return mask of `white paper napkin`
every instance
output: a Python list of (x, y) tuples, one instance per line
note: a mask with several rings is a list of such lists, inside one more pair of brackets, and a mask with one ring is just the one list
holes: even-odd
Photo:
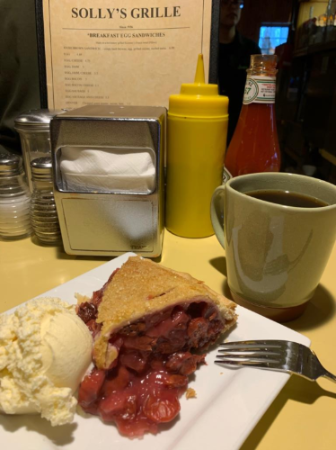
[(134, 147), (128, 148), (119, 147), (82, 149), (82, 147), (68, 146), (62, 148), (60, 163), (60, 169), (62, 176), (64, 189), (69, 191), (80, 192), (113, 192), (128, 191), (140, 193), (149, 193), (153, 191), (155, 187), (155, 154), (152, 148), (138, 148)]

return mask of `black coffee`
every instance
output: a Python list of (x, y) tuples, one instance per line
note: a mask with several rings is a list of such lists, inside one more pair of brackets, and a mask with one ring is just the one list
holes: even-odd
[(325, 202), (313, 197), (288, 191), (276, 190), (259, 190), (255, 191), (247, 192), (246, 195), (265, 201), (277, 204), (288, 206), (298, 207), (305, 208), (314, 208), (328, 206), (328, 203)]

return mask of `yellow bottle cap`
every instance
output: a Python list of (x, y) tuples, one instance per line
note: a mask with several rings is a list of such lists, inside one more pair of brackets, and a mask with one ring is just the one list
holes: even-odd
[(169, 109), (168, 114), (176, 116), (187, 117), (210, 118), (223, 117), (228, 115), (228, 97), (219, 95), (217, 84), (205, 84), (203, 55), (199, 53), (194, 83), (182, 84), (180, 94), (174, 94), (169, 97)]

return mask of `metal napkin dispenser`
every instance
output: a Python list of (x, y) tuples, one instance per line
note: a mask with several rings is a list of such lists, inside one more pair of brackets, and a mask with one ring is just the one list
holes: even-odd
[(54, 193), (65, 252), (72, 255), (116, 256), (126, 252), (131, 251), (143, 256), (154, 257), (160, 256), (162, 250), (164, 223), (164, 163), (166, 132), (166, 109), (162, 107), (151, 107), (108, 105), (89, 105), (54, 116), (50, 127), (53, 165)]

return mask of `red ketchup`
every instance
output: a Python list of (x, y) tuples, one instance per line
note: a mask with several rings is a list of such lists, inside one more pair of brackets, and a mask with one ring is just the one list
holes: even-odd
[(228, 149), (225, 161), (225, 166), (232, 175), (236, 176), (244, 174), (260, 172), (276, 172), (280, 171), (281, 159), (277, 132), (275, 112), (275, 105), (276, 61), (276, 56), (264, 55), (252, 55), (246, 83), (243, 104), (238, 123)]

